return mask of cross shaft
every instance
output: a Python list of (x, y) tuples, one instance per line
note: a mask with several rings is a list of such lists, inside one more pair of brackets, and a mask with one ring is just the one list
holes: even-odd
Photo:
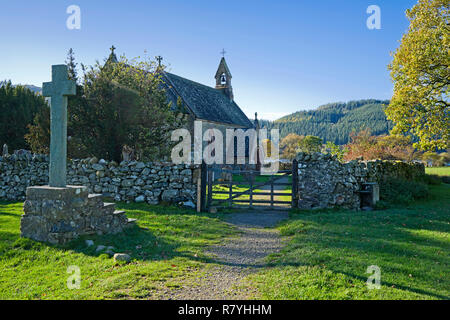
[(68, 80), (68, 70), (66, 65), (54, 65), (52, 68), (52, 82), (47, 82), (43, 84), (43, 96), (51, 98), (50, 131), (50, 155), (49, 178), (49, 183), (50, 187), (66, 187), (67, 181), (66, 175), (67, 149), (67, 113), (68, 95), (76, 95), (76, 83), (72, 80)]

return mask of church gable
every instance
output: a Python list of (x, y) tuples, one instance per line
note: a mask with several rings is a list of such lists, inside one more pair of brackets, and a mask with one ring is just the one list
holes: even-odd
[[(253, 128), (253, 123), (247, 117), (228, 93), (222, 89), (227, 89), (231, 90), (231, 85), (227, 86), (227, 81), (231, 81), (231, 75), (223, 57), (216, 76), (216, 81), (219, 74), (219, 81), (222, 73), (226, 73), (227, 78), (223, 80), (223, 86), (214, 88), (195, 82), (168, 72), (163, 72), (162, 77), (166, 90), (169, 101), (175, 106), (178, 101), (179, 96), (196, 119), (205, 120), (213, 122), (245, 128)], [(221, 65), (223, 69), (221, 74)]]

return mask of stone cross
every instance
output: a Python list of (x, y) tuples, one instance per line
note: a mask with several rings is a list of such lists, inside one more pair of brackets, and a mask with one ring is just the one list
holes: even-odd
[(161, 67), (163, 58), (161, 56), (157, 56), (155, 57), (158, 62), (158, 66)]
[(43, 83), (43, 88), (42, 92), (44, 97), (51, 97), (50, 132), (51, 136), (50, 143), (50, 155), (49, 184), (50, 187), (66, 187), (66, 180), (67, 142), (67, 113), (68, 95), (76, 95), (76, 84), (74, 80), (68, 80), (68, 70), (66, 65), (52, 65), (52, 82)]

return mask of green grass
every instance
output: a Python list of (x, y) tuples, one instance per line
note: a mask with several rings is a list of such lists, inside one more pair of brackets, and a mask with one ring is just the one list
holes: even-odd
[(427, 167), (426, 169), (426, 173), (431, 175), (446, 176), (450, 177), (450, 167)]
[[(449, 238), (450, 226), (450, 185), (430, 186), (432, 199), (415, 202), (406, 207), (370, 212), (358, 212), (329, 210), (313, 212), (294, 212), (288, 221), (279, 226), (282, 235), (290, 239), (283, 252), (269, 256), (270, 267), (251, 277), (251, 281), (257, 286), (263, 299), (450, 299), (450, 242)], [(366, 283), (368, 276), (365, 271), (371, 264), (381, 267), (381, 289), (368, 290)]]
[[(22, 213), (22, 203), (0, 203), (0, 299), (116, 299), (120, 298), (137, 299), (152, 299), (162, 290), (179, 287), (184, 280), (204, 270), (207, 260), (203, 254), (203, 248), (207, 245), (219, 242), (225, 237), (234, 234), (233, 229), (220, 220), (221, 215), (201, 214), (172, 207), (152, 206), (139, 204), (119, 205), (121, 209), (126, 210), (129, 218), (138, 218), (138, 226), (114, 236), (100, 236), (83, 238), (64, 246), (54, 246), (20, 238), (20, 217)], [(108, 255), (96, 253), (94, 247), (87, 248), (84, 239), (93, 239), (96, 245), (114, 246), (118, 252), (131, 254), (133, 261), (129, 264), (116, 264)], [(73, 264), (81, 269), (81, 290), (69, 290), (66, 285), (68, 276), (67, 268)]]
[[(286, 174), (276, 174), (274, 175), (258, 175), (254, 176), (254, 184), (263, 183), (269, 183), (271, 179), (275, 176), (279, 176), (280, 178)], [(240, 185), (249, 186), (249, 182), (248, 178), (243, 175), (233, 174), (233, 182), (240, 183)], [(292, 182), (292, 176), (289, 175), (288, 178), (289, 178), (289, 182)]]
[[(249, 278), (248, 285), (258, 287), (260, 294), (254, 298), (273, 299), (450, 299), (450, 239), (450, 186), (443, 184), (438, 186), (430, 186), (431, 199), (413, 202), (406, 206), (371, 212), (357, 212), (341, 210), (330, 210), (309, 212), (301, 211), (291, 212), (290, 219), (277, 226), (287, 241), (285, 249), (268, 257), (269, 266)], [(117, 264), (105, 254), (96, 253), (94, 248), (87, 248), (83, 238), (64, 246), (54, 246), (20, 238), (19, 229), (22, 203), (0, 203), (0, 299), (155, 299), (160, 292), (181, 287), (185, 283), (191, 283), (195, 276), (204, 273), (212, 262), (203, 254), (205, 246), (221, 242), (226, 237), (236, 234), (235, 230), (223, 221), (223, 214), (200, 214), (172, 207), (142, 205), (142, 204), (119, 205), (132, 218), (139, 218), (138, 226), (118, 235), (89, 237), (98, 245), (113, 245), (117, 251), (131, 254), (133, 261), (128, 264)], [(369, 275), (366, 271), (371, 264), (381, 267), (381, 290), (369, 290), (365, 283)], [(65, 284), (68, 278), (67, 269), (72, 264), (81, 268), (81, 290), (69, 290)]]
[[(291, 201), (292, 197), (292, 193), (291, 188), (287, 188), (284, 190), (274, 191), (277, 193), (286, 193), (286, 196), (274, 196), (274, 200), (285, 201)], [(253, 198), (256, 199), (266, 200), (270, 200), (270, 190), (255, 189), (254, 192), (257, 193), (267, 193), (267, 195), (254, 195)], [(250, 187), (243, 185), (239, 185), (237, 186), (233, 186), (233, 194), (247, 191)], [(213, 186), (213, 191), (222, 191), (229, 192), (229, 186), (218, 185)], [(229, 199), (229, 194), (213, 194), (213, 200), (225, 199)], [(248, 193), (245, 195), (241, 195), (234, 200), (249, 200), (250, 197)]]

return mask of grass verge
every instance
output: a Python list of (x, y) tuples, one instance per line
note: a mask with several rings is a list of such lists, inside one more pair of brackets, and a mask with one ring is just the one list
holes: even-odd
[[(64, 246), (54, 246), (20, 238), (20, 217), (22, 213), (22, 203), (0, 203), (0, 299), (156, 299), (161, 290), (165, 291), (183, 286), (183, 280), (202, 271), (206, 261), (203, 251), (204, 247), (218, 242), (234, 233), (232, 228), (220, 220), (221, 215), (201, 214), (173, 207), (153, 206), (142, 204), (119, 204), (120, 209), (126, 210), (128, 218), (138, 218), (138, 226), (116, 235), (85, 237)], [(106, 253), (96, 252), (96, 245), (115, 246), (115, 252), (129, 253), (133, 260), (128, 264), (117, 264)], [(81, 288), (77, 290), (69, 290), (66, 284), (70, 275), (67, 271), (68, 266), (79, 266), (81, 274)], [(95, 243), (95, 247), (86, 247), (85, 239), (92, 239)]]
[[(289, 239), (287, 246), (280, 253), (269, 256), (270, 267), (251, 277), (251, 282), (258, 286), (262, 299), (450, 299), (450, 280), (448, 270), (450, 270), (450, 185), (430, 186), (431, 199), (416, 201), (405, 207), (369, 212), (337, 211), (293, 212), (288, 220), (279, 227), (281, 234)], [(370, 274), (366, 273), (368, 266), (377, 265), (381, 270), (381, 289), (368, 290), (366, 282)]]

